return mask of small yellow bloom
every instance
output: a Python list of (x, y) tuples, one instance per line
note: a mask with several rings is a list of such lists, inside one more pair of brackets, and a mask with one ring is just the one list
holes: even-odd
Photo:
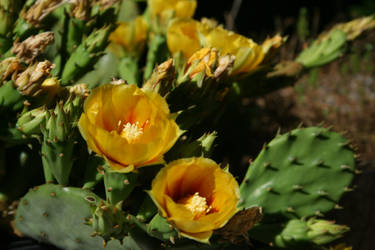
[(84, 107), (84, 112), (81, 116), (78, 124), (81, 133), (88, 145), (93, 151), (106, 158), (112, 170), (120, 172), (129, 172), (146, 165), (156, 164), (163, 162), (163, 154), (167, 152), (174, 144), (180, 135), (181, 131), (173, 119), (170, 118), (170, 112), (166, 101), (156, 92), (139, 89), (136, 85), (118, 84), (120, 85), (106, 84), (93, 90), (85, 102)]
[(119, 24), (115, 31), (110, 34), (109, 38), (111, 42), (110, 49), (117, 54), (119, 52), (118, 48), (123, 48), (127, 54), (140, 54), (144, 48), (147, 38), (148, 33), (148, 29), (147, 24), (142, 17), (138, 17), (130, 22), (123, 22)]
[(202, 47), (211, 48), (217, 48), (221, 54), (227, 54), (234, 55), (236, 59), (231, 74), (234, 75), (242, 73), (249, 73), (255, 70), (263, 60), (264, 56), (264, 52), (262, 47), (250, 39), (230, 31), (224, 29), (220, 26), (213, 26), (206, 22), (200, 22), (190, 19), (176, 19), (168, 26), (167, 37), (167, 41), (169, 49), (173, 54), (180, 51), (184, 54), (185, 58), (189, 58), (195, 52)]
[(219, 165), (207, 158), (186, 158), (171, 162), (158, 173), (152, 183), (152, 189), (149, 193), (161, 212), (162, 216), (166, 217), (168, 221), (175, 225), (183, 236), (202, 242), (207, 243), (214, 230), (223, 227), (227, 222), (237, 211), (237, 204), (239, 200), (239, 188), (238, 184), (231, 174), (221, 169)]
[(150, 14), (152, 19), (157, 21), (159, 24), (166, 25), (171, 18), (191, 18), (194, 14), (197, 4), (196, 0), (148, 0), (148, 5), (150, 10)]

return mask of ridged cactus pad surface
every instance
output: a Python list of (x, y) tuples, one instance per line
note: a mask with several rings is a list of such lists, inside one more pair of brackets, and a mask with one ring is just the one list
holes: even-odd
[(308, 127), (294, 130), (286, 134), (276, 136), (269, 144), (265, 146), (250, 167), (240, 187), (241, 199), (240, 206), (247, 208), (254, 206), (263, 207), (264, 216), (275, 215), (288, 218), (292, 218), (308, 216), (319, 216), (335, 207), (339, 207), (338, 202), (340, 198), (345, 192), (350, 191), (349, 187), (354, 175), (355, 160), (353, 151), (349, 147), (347, 140), (339, 134), (320, 127)]

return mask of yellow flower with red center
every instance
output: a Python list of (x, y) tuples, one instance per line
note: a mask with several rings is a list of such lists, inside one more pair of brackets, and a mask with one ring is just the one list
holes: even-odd
[(80, 131), (87, 143), (89, 148), (106, 159), (113, 170), (121, 172), (130, 172), (140, 167), (163, 162), (163, 155), (171, 148), (182, 133), (175, 121), (170, 116), (170, 112), (165, 99), (155, 92), (141, 89), (134, 85), (121, 84), (117, 85), (111, 84), (107, 84), (93, 90), (85, 102), (83, 112), (78, 123)]
[(223, 227), (227, 222), (237, 211), (237, 204), (239, 200), (239, 188), (238, 184), (231, 174), (221, 169), (219, 165), (212, 160), (205, 158), (186, 158), (174, 161), (170, 163), (159, 172), (152, 183), (152, 188), (149, 193), (152, 198), (158, 207), (163, 217), (164, 217), (178, 229), (183, 236), (202, 242), (207, 243), (214, 230)]
[(252, 40), (236, 33), (224, 29), (220, 26), (215, 26), (206, 22), (199, 22), (192, 19), (174, 19), (170, 24), (167, 31), (167, 42), (169, 50), (173, 53), (182, 52), (185, 58), (189, 58), (202, 47), (207, 48), (217, 48), (222, 55), (227, 54), (235, 56), (235, 59), (231, 75), (234, 75), (242, 73), (250, 73), (256, 70), (263, 61), (264, 58), (270, 47), (269, 42), (264, 45), (268, 47), (263, 49), (263, 45), (259, 45)]

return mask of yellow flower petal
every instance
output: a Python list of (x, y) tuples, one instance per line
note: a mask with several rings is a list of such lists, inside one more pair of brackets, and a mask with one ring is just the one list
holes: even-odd
[(169, 118), (170, 114), (166, 101), (155, 93), (146, 93), (135, 85), (118, 85), (108, 84), (93, 90), (91, 95), (86, 100), (84, 106), (84, 113), (82, 114), (78, 125), (83, 136), (92, 150), (106, 158), (113, 170), (124, 172), (132, 171), (139, 167), (154, 164), (163, 161), (163, 154), (167, 152), (173, 145), (181, 134), (179, 128), (173, 119)]

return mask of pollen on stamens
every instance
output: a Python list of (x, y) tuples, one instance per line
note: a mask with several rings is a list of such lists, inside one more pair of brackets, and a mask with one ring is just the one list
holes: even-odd
[(133, 123), (127, 122), (129, 123), (124, 124), (121, 132), (121, 136), (122, 136), (126, 137), (129, 141), (133, 141), (137, 139), (137, 138), (143, 134), (143, 128), (139, 127), (139, 122)]
[(193, 213), (195, 218), (198, 218), (205, 215), (210, 212), (210, 211), (212, 207), (207, 205), (207, 202), (205, 197), (200, 196), (198, 192), (197, 192), (192, 195), (185, 197), (178, 201), (178, 203), (180, 203), (184, 204), (185, 207)]

